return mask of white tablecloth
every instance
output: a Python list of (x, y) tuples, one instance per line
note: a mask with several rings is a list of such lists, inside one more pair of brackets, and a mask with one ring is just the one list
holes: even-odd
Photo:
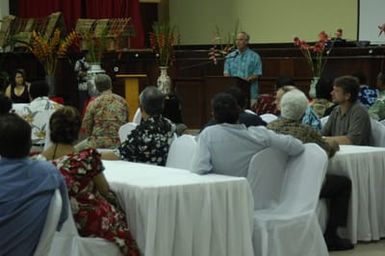
[(140, 248), (141, 252), (147, 256), (216, 256), (253, 255), (252, 243), (253, 221), (253, 201), (248, 182), (243, 178), (215, 175), (197, 175), (184, 170), (175, 169), (121, 161), (103, 161), (106, 168), (104, 173), (111, 187), (117, 194), (127, 214), (128, 224)]
[(351, 208), (349, 214), (347, 232), (348, 237), (355, 243), (359, 240), (363, 241), (378, 240), (385, 235), (385, 148), (346, 145), (342, 145), (340, 150), (329, 162), (328, 172), (331, 173), (343, 175), (351, 178), (352, 184)]

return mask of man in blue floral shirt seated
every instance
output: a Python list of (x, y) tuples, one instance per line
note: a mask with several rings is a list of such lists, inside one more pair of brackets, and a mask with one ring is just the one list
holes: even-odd
[(164, 104), (164, 96), (156, 87), (150, 86), (144, 89), (140, 95), (140, 108), (142, 116), (142, 122), (127, 136), (127, 140), (122, 143), (114, 152), (102, 152), (102, 158), (108, 160), (116, 160), (121, 159), (134, 162), (138, 162), (154, 164), (164, 166), (166, 162), (170, 145), (174, 137), (175, 125), (169, 120), (163, 117), (162, 115)]
[(366, 76), (361, 72), (357, 72), (352, 76), (356, 77), (359, 81), (360, 85), (359, 95), (358, 96), (361, 103), (368, 108), (372, 106), (376, 100), (379, 94), (379, 93), (378, 89), (374, 87), (370, 87), (370, 86), (366, 84), (367, 82)]

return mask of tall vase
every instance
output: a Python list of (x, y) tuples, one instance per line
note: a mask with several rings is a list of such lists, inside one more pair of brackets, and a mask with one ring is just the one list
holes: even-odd
[(160, 91), (164, 94), (170, 94), (171, 90), (171, 80), (167, 72), (168, 67), (166, 66), (160, 66), (160, 75), (157, 80), (157, 86)]
[(310, 83), (309, 93), (308, 93), (311, 98), (316, 98), (316, 86), (320, 78), (321, 77), (313, 77), (313, 78)]
[(46, 74), (45, 79), (45, 80), (48, 85), (49, 89), (48, 96), (50, 97), (55, 96), (56, 91), (55, 90), (56, 78), (54, 74)]

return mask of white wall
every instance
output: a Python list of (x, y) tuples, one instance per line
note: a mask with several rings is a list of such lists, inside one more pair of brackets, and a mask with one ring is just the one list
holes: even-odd
[(170, 0), (170, 22), (179, 26), (181, 33), (181, 44), (211, 44), (212, 32), (217, 25), (227, 31), (233, 31), (237, 20), (239, 20), (241, 29), (250, 34), (252, 43), (292, 42), (293, 36), (298, 36), (306, 40), (316, 40), (319, 32), (323, 30), (333, 35), (337, 28), (342, 28), (344, 31), (344, 38), (351, 40), (357, 40), (357, 12), (358, 0), (241, 0)]

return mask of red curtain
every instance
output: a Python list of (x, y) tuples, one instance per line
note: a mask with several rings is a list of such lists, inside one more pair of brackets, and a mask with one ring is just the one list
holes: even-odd
[(81, 14), (81, 1), (77, 0), (41, 0), (37, 1), (25, 0), (19, 0), (19, 16), (25, 18), (37, 18), (47, 16), (54, 12), (59, 11), (63, 13), (64, 20), (66, 24), (68, 31), (70, 31), (75, 28), (76, 20), (80, 18)]
[(106, 18), (122, 18), (131, 17), (135, 31), (135, 36), (131, 40), (131, 48), (144, 48), (144, 32), (141, 18), (140, 9), (140, 5), (139, 0), (86, 0), (86, 8), (87, 18), (95, 19)]

